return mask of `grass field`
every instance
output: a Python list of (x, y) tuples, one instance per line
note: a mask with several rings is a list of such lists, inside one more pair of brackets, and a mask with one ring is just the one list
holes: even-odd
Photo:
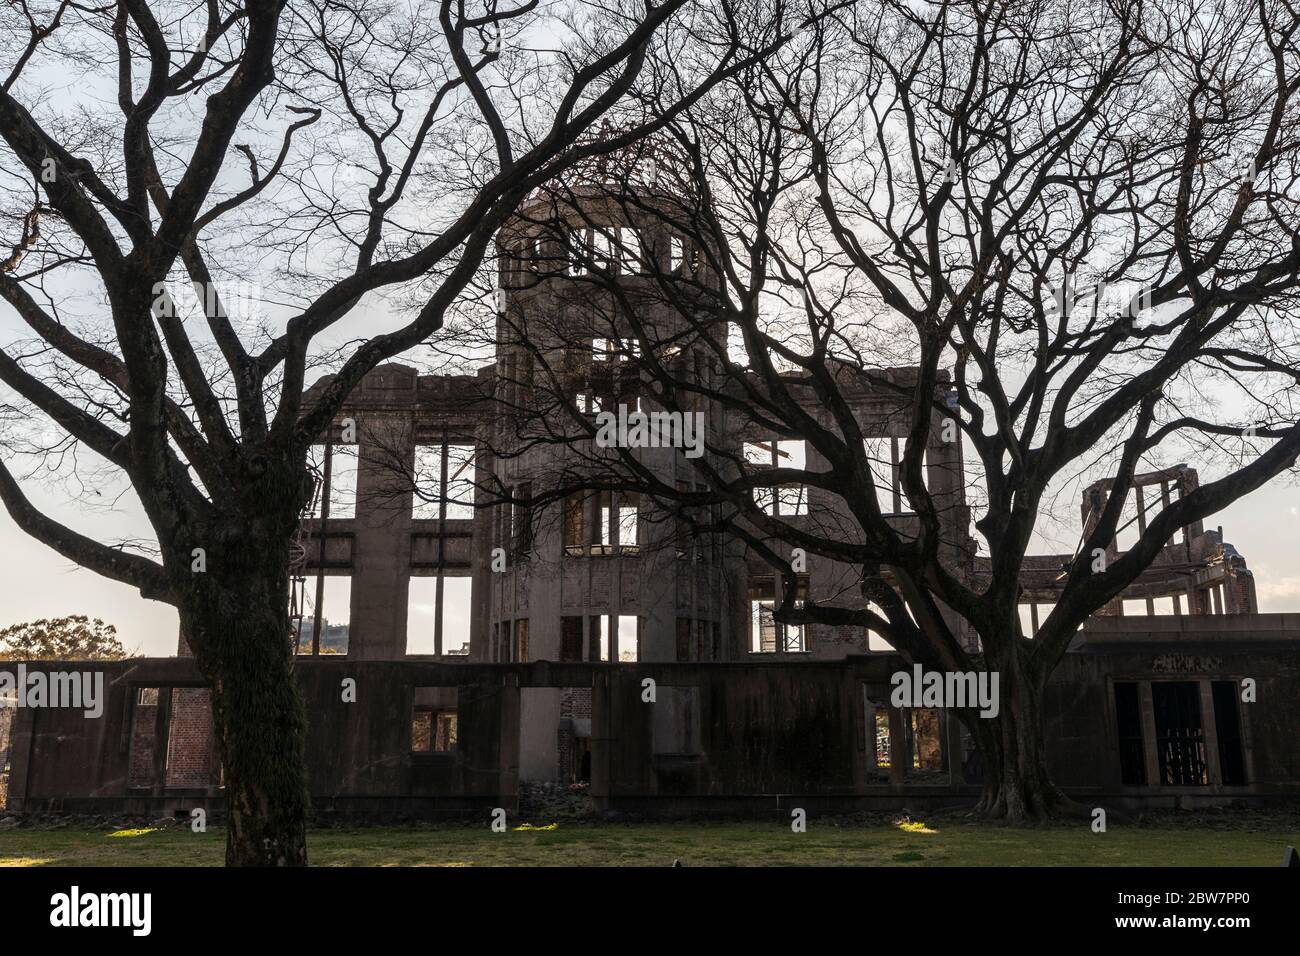
[[(1300, 831), (1290, 825), (1241, 829), (1162, 826), (1151, 828), (1111, 826), (1106, 834), (1093, 834), (1087, 825), (1026, 830), (955, 822), (835, 824), (812, 820), (806, 833), (795, 834), (786, 826), (757, 822), (717, 824), (559, 824), (554, 828), (493, 833), (486, 827), (326, 829), (312, 831), (308, 840), (311, 862), (323, 866), (667, 866), (678, 860), (685, 866), (855, 865), (878, 866), (1025, 865), (1278, 866), (1286, 845), (1300, 843)], [(142, 828), (132, 830), (18, 829), (0, 831), (0, 866), (216, 866), (222, 863), (224, 832), (215, 827), (200, 835), (182, 827)]]

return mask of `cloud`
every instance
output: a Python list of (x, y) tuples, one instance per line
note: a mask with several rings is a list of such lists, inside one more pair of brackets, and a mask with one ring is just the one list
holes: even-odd
[(1257, 572), (1255, 576), (1256, 580), (1256, 589), (1261, 612), (1294, 612), (1300, 609), (1300, 576), (1290, 576), (1272, 577)]

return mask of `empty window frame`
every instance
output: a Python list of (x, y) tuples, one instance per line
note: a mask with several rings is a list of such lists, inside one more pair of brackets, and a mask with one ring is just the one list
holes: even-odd
[(17, 698), (13, 695), (5, 694), (0, 696), (0, 811), (6, 808), (10, 769), (10, 757), (12, 746), (13, 732), (17, 708), (16, 709)]
[(874, 631), (866, 629), (867, 643), (867, 649), (872, 652), (883, 653), (891, 653), (896, 650), (891, 643), (882, 636)]
[(492, 644), (491, 653), (493, 662), (504, 663), (511, 662), (513, 652), (512, 621), (502, 621), (493, 624)]
[(565, 555), (576, 556), (585, 554), (587, 543), (585, 529), (586, 496), (581, 493), (574, 493), (565, 498), (562, 505), (563, 515), (563, 547)]
[(515, 661), (527, 663), (530, 659), (529, 636), (529, 618), (516, 619), (514, 630), (515, 654)]
[(1230, 680), (1212, 681), (1211, 690), (1220, 768), (1221, 783), (1230, 786), (1244, 785), (1247, 781), (1246, 776), (1239, 693), (1241, 688), (1238, 682)]
[(1114, 685), (1115, 708), (1121, 782), (1125, 785), (1139, 786), (1147, 784), (1145, 754), (1145, 744), (1142, 726), (1140, 685), (1136, 682), (1117, 681)]
[(414, 693), (411, 724), (411, 743), (410, 748), (413, 753), (451, 753), (457, 750), (458, 736), (458, 687), (416, 687)]
[(599, 363), (606, 363), (628, 361), (640, 357), (640, 349), (639, 342), (634, 338), (625, 339), (597, 337), (592, 340), (592, 361)]
[(595, 227), (590, 232), (590, 259), (593, 269), (612, 271), (616, 262), (617, 234), (614, 227)]
[(583, 618), (579, 616), (563, 616), (561, 620), (560, 649), (560, 659), (564, 662), (577, 662), (583, 660)]
[[(869, 652), (880, 653), (892, 653), (895, 649), (891, 643), (881, 634), (870, 628), (864, 628), (866, 640), (866, 647)], [(884, 619), (884, 610), (873, 602), (868, 602), (868, 609)]]
[(589, 618), (589, 632), (588, 639), (591, 643), (591, 659), (601, 661), (635, 662), (639, 660), (639, 618), (633, 615), (607, 615), (594, 615)]
[(1054, 606), (1054, 602), (1032, 602), (1019, 603), (1017, 610), (1022, 632), (1026, 638), (1033, 638), (1042, 624), (1050, 614)]
[(901, 731), (902, 737), (897, 740), (891, 727), (890, 710), (867, 699), (867, 709), (874, 746), (876, 768), (880, 770), (892, 769), (896, 757), (909, 772), (934, 773), (947, 771), (947, 759), (944, 744), (944, 713), (942, 709), (930, 708), (908, 708), (900, 710), (895, 728)]
[(531, 559), (534, 541), (534, 514), (530, 503), (532, 496), (531, 483), (521, 483), (513, 488), (511, 492), (512, 501), (506, 503), (507, 526), (505, 530), (508, 535), (510, 562), (525, 562)]
[(875, 745), (876, 768), (886, 770), (891, 767), (891, 736), (888, 710), (883, 707), (876, 707), (871, 710), (872, 718), (872, 732)]
[(578, 277), (587, 275), (590, 270), (589, 230), (581, 229), (575, 229), (568, 234), (569, 276)]
[(639, 230), (633, 227), (624, 226), (619, 228), (618, 233), (620, 272), (625, 275), (635, 275), (644, 273), (646, 269), (646, 254), (642, 244)]
[[(1184, 681), (1115, 681), (1114, 686), (1115, 724), (1118, 741), (1121, 782), (1126, 785), (1205, 786), (1215, 782), (1230, 786), (1245, 785), (1247, 780), (1242, 714), (1239, 704), (1239, 683), (1233, 680), (1200, 680)], [(1149, 740), (1142, 715), (1144, 695), (1149, 695), (1154, 741)], [(1207, 749), (1212, 732), (1217, 745), (1218, 780), (1213, 779), (1214, 766)], [(1148, 753), (1155, 764), (1156, 776), (1153, 781), (1148, 770)]]
[(205, 789), (213, 783), (214, 758), (210, 691), (203, 687), (138, 687), (134, 691), (128, 758), (127, 787), (131, 789), (149, 789), (161, 786), (171, 789)]
[(622, 493), (617, 496), (617, 546), (624, 552), (639, 551), (639, 495), (634, 493)]
[[(807, 651), (806, 630), (803, 625), (783, 623), (775, 619), (775, 611), (779, 603), (777, 599), (777, 578), (771, 577), (751, 581), (750, 592), (750, 649), (752, 653), (799, 653)], [(799, 579), (799, 592), (794, 603), (795, 608), (802, 607), (802, 599), (807, 590), (807, 575), (801, 575)]]
[[(905, 440), (897, 438), (883, 437), (864, 439), (864, 448), (876, 494), (878, 506), (883, 514), (910, 514), (915, 510), (902, 487), (901, 475), (902, 461), (905, 450)], [(928, 451), (923, 451), (921, 466), (922, 484), (929, 488)]]
[(348, 654), (351, 611), (351, 577), (344, 575), (331, 575), (319, 574), (314, 581), (308, 581), (304, 593), (302, 616), (293, 621), (296, 633), (296, 652), (301, 655), (344, 655)]
[(442, 585), (440, 590), (438, 576), (412, 576), (408, 582), (408, 596), (406, 634), (406, 653), (410, 655), (431, 655), (436, 654), (469, 655), (473, 579), (469, 576), (459, 577), (445, 576), (441, 578)]
[(678, 617), (676, 621), (675, 642), (675, 659), (679, 662), (716, 660), (719, 650), (717, 642), (719, 636), (718, 623), (706, 620)]
[[(744, 444), (744, 455), (749, 469), (778, 468), (806, 469), (805, 443), (801, 440), (771, 440)], [(798, 516), (807, 514), (807, 487), (798, 483), (790, 483), (776, 487), (757, 487), (753, 489), (754, 502), (766, 513), (772, 515)]]
[(618, 261), (618, 244), (616, 227), (575, 228), (570, 234), (570, 252), (569, 275), (576, 277), (584, 276), (595, 272), (610, 272)]
[(1200, 786), (1209, 784), (1202, 717), (1199, 683), (1194, 681), (1155, 681), (1151, 683), (1152, 704), (1155, 720), (1158, 770), (1161, 784), (1168, 786)]
[(639, 551), (639, 494), (635, 493), (601, 491), (596, 494), (599, 522), (599, 541), (593, 543), (593, 554), (631, 553)]
[(550, 268), (550, 259), (549, 242), (545, 234), (539, 232), (529, 238), (527, 247), (530, 269), (536, 273), (543, 273)]
[[(421, 520), (436, 520), (443, 516), (443, 506), (446, 519), (470, 519), (474, 517), (475, 483), (475, 447), (471, 444), (420, 444), (416, 445), (413, 477), (414, 491), (412, 505), (412, 517)], [(443, 482), (444, 462), (446, 478)]]
[(911, 752), (913, 770), (939, 772), (945, 769), (943, 746), (943, 711), (935, 708), (916, 708), (905, 711), (909, 716), (906, 727), (909, 734), (909, 748)]
[(160, 687), (140, 687), (135, 690), (131, 719), (131, 732), (128, 757), (127, 788), (134, 789), (152, 787), (157, 779), (158, 713), (161, 698)]
[(1167, 595), (1159, 597), (1127, 599), (1121, 600), (1122, 616), (1172, 616), (1181, 613), (1181, 603), (1176, 595)]
[(310, 447), (307, 459), (308, 468), (316, 479), (316, 490), (311, 504), (310, 517), (318, 519), (323, 517), (330, 518), (347, 519), (355, 517), (357, 493), (358, 450), (355, 444), (315, 444)]

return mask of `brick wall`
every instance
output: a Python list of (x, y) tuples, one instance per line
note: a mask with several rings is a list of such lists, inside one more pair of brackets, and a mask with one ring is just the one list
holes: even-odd
[(8, 777), (8, 766), (13, 724), (16, 713), (16, 708), (0, 703), (0, 810), (4, 809), (7, 801)]
[(209, 691), (205, 688), (176, 687), (170, 688), (140, 688), (133, 710), (128, 773), (128, 788), (153, 788), (159, 783), (155, 774), (158, 742), (156, 730), (161, 693), (168, 693), (170, 709), (166, 741), (165, 780), (161, 782), (168, 788), (207, 788), (212, 781), (214, 764), (212, 720)]
[(209, 691), (205, 688), (179, 688), (172, 688), (165, 783), (167, 787), (202, 788), (210, 785), (212, 774), (212, 718)]
[[(561, 782), (568, 783), (576, 780), (578, 775), (576, 735), (569, 724), (564, 724), (558, 732), (558, 744), (559, 772)], [(592, 692), (590, 687), (577, 688), (569, 687), (561, 690), (560, 717), (572, 720), (590, 719), (592, 715)]]

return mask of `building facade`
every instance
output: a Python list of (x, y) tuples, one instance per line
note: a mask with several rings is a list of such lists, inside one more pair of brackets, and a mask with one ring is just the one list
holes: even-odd
[[(658, 410), (628, 346), (640, 336), (584, 279), (552, 225), (594, 239), (605, 231), (673, 269), (703, 268), (664, 228), (603, 206), (552, 207), (526, 207), (501, 236), (496, 358), (474, 374), (424, 375), (398, 363), (378, 368), (364, 379), (315, 451), (318, 492), (293, 547), (297, 678), (308, 707), (310, 787), (318, 809), (411, 816), (515, 805), (522, 784), (559, 783), (586, 790), (600, 807), (659, 813), (797, 806), (830, 808), (946, 802), (976, 794), (982, 770), (967, 735), (952, 713), (890, 706), (889, 677), (905, 665), (884, 640), (862, 629), (777, 622), (784, 579), (741, 541), (721, 533), (695, 533), (679, 515), (638, 495), (581, 486), (539, 507), (525, 504), (546, 489), (565, 486), (597, 454), (589, 439), (538, 440), (558, 419), (612, 409)], [(1300, 615), (1259, 615), (1251, 571), (1222, 535), (1199, 524), (1182, 529), (1136, 582), (1086, 624), (1051, 683), (1045, 705), (1054, 774), (1066, 790), (1136, 804), (1294, 798), (1300, 791)], [(220, 769), (213, 755), (207, 693), (180, 640), (177, 658), (104, 663), (110, 702), (98, 722), (61, 712), (0, 707), (0, 736), (9, 810), (158, 811), (221, 805)], [(915, 519), (897, 473), (907, 423), (887, 385), (907, 384), (911, 369), (864, 374), (846, 368), (845, 390), (877, 468), (881, 510), (902, 528)], [(942, 516), (945, 561), (976, 585), (991, 572), (972, 539), (960, 442), (946, 441), (937, 415), (924, 456), (926, 486)], [(715, 402), (701, 401), (713, 456), (740, 455), (753, 467), (818, 464), (806, 443), (759, 434)], [(825, 533), (855, 533), (836, 495), (792, 485), (763, 493), (770, 513)], [(1022, 576), (1022, 622), (1031, 634), (1073, 554), (1031, 557)], [(1133, 492), (1134, 533), (1145, 529), (1147, 509), (1194, 489), (1197, 472), (1183, 465), (1138, 477)], [(798, 585), (823, 605), (851, 599), (856, 568), (816, 559)], [(698, 473), (679, 447), (643, 447), (636, 462), (668, 487), (689, 490)], [(659, 301), (634, 310), (659, 341), (671, 340), (681, 318)], [(545, 376), (575, 407), (537, 414), (537, 383)], [(1085, 490), (1080, 523), (1087, 534), (1110, 490), (1105, 480)], [(715, 373), (687, 341), (677, 360), (702, 378)], [(340, 703), (336, 688), (348, 676), (357, 681), (357, 701)]]

